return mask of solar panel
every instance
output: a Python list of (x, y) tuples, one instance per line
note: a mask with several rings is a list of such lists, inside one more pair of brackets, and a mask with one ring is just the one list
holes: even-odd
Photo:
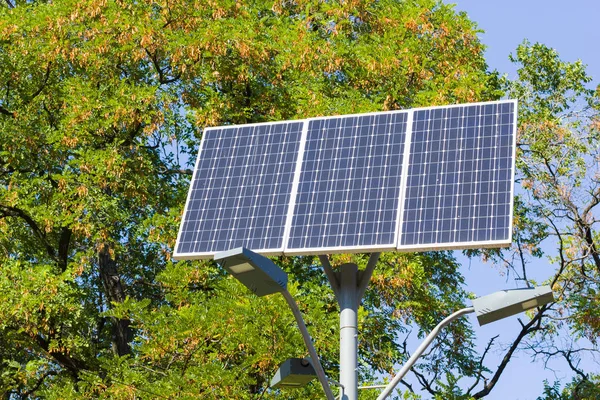
[(323, 118), (309, 120), (305, 147), (289, 239), (285, 254), (316, 254), (324, 252), (355, 250), (380, 250), (395, 249), (402, 168), (402, 159), (408, 112), (389, 112), (372, 114)]
[(511, 244), (515, 144), (516, 140), (516, 101), (504, 101), (355, 115), (315, 118), (306, 120), (209, 128), (205, 129), (176, 245), (174, 259), (209, 258), (217, 252), (243, 246), (261, 254), (323, 254), (335, 252), (379, 251), (396, 249), (407, 251), (461, 248), (497, 247)]
[(410, 154), (400, 238), (399, 249), (432, 249), (482, 247), (506, 245), (511, 242), (512, 198), (515, 138), (516, 102), (510, 101), (427, 109), (418, 109), (414, 111), (411, 137)]
[(244, 125), (205, 129), (177, 241), (174, 257), (180, 259), (210, 257), (216, 252), (243, 246), (264, 254), (281, 254), (283, 250), (283, 237), (288, 214), (294, 176), (301, 143), (303, 120), (273, 123)]

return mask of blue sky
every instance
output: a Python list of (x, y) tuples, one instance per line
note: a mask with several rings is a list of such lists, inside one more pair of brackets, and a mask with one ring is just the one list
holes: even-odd
[(490, 67), (509, 73), (509, 77), (515, 77), (515, 69), (508, 60), (508, 55), (525, 39), (534, 42), (540, 42), (556, 49), (564, 60), (573, 61), (580, 59), (588, 66), (588, 71), (598, 84), (600, 77), (600, 54), (598, 45), (600, 41), (600, 29), (598, 29), (598, 16), (600, 16), (600, 0), (574, 0), (570, 1), (548, 0), (543, 1), (539, 0), (453, 0), (446, 3), (456, 4), (456, 9), (467, 12), (471, 20), (477, 22), (479, 28), (485, 31), (479, 38), (488, 46), (486, 56)]
[[(594, 87), (600, 83), (600, 30), (598, 26), (598, 16), (600, 16), (600, 0), (574, 0), (569, 2), (554, 0), (504, 0), (500, 1), (472, 0), (455, 0), (446, 2), (456, 4), (456, 9), (466, 12), (473, 21), (485, 32), (479, 35), (482, 41), (487, 46), (486, 55), (489, 67), (507, 75), (511, 78), (516, 77), (516, 69), (507, 58), (525, 38), (532, 42), (539, 42), (556, 49), (563, 60), (568, 61), (582, 60), (587, 66), (588, 73), (593, 79), (592, 83)], [(492, 400), (534, 400), (542, 393), (543, 379), (568, 381), (570, 376), (569, 370), (563, 363), (554, 363), (549, 366), (555, 371), (547, 370), (541, 363), (533, 363), (527, 355), (520, 354), (510, 362), (494, 391), (485, 399)], [(479, 262), (463, 260), (468, 289), (480, 296), (498, 290), (517, 286), (510, 276), (503, 275), (500, 269)], [(500, 333), (499, 343), (509, 344), (520, 329), (516, 316), (508, 319), (476, 329), (478, 336), (479, 347), (483, 348), (488, 339)], [(547, 276), (551, 268), (548, 264), (540, 263), (535, 272), (539, 278)], [(504, 353), (497, 352), (491, 354), (487, 365), (493, 370)], [(598, 365), (590, 365), (598, 371)], [(477, 327), (476, 321), (473, 317), (473, 325)]]

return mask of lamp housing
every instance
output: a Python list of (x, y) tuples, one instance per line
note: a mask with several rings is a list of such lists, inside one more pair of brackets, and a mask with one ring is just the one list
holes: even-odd
[(296, 358), (290, 358), (283, 362), (279, 367), (275, 375), (270, 383), (270, 388), (298, 388), (304, 386), (317, 377), (316, 372), (311, 363), (308, 359)]
[(241, 247), (234, 249), (221, 252), (216, 254), (214, 259), (232, 275), (254, 293), (258, 296), (263, 296), (274, 293), (281, 292), (287, 289), (287, 283), (288, 279), (287, 274), (276, 265), (269, 259), (246, 248)]
[(539, 287), (503, 290), (472, 300), (472, 302), (479, 324), (484, 325), (506, 317), (514, 315), (532, 308), (541, 306), (554, 301), (554, 298), (550, 286), (541, 286)]

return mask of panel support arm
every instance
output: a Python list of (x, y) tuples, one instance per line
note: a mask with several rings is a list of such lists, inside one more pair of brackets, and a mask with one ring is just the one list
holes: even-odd
[(330, 263), (327, 255), (319, 255), (319, 258), (322, 265), (325, 273), (329, 281), (333, 291), (336, 297), (336, 299), (339, 303), (340, 295), (340, 283), (338, 278), (336, 274), (333, 270)]
[(359, 278), (357, 296), (359, 303), (363, 296), (369, 284), (372, 275), (380, 256), (379, 252), (371, 253), (365, 270), (359, 273)]

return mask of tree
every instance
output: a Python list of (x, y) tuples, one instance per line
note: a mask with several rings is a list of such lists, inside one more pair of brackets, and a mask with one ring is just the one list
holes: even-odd
[(597, 379), (587, 377), (584, 379), (574, 379), (562, 390), (560, 390), (560, 382), (556, 382), (551, 386), (545, 381), (543, 397), (539, 397), (538, 400), (554, 400), (597, 399), (600, 394), (599, 389), (599, 383)]
[(536, 284), (528, 272), (529, 265), (538, 258), (545, 258), (554, 269), (547, 283), (552, 285), (556, 298), (555, 303), (542, 307), (531, 313), (529, 321), (521, 323), (521, 329), (506, 350), (503, 359), (482, 390), (474, 394), (475, 398), (483, 397), (492, 390), (512, 356), (520, 349), (525, 349), (535, 358), (545, 362), (557, 358), (563, 359), (573, 372), (574, 380), (561, 391), (559, 384), (546, 385), (544, 399), (597, 399), (597, 371), (587, 371), (581, 359), (599, 352), (597, 338), (600, 331), (598, 285), (600, 281), (600, 256), (598, 252), (597, 207), (600, 201), (598, 158), (600, 147), (600, 135), (599, 112), (600, 88), (589, 89), (591, 78), (586, 75), (584, 65), (579, 61), (572, 63), (562, 61), (555, 51), (539, 43), (533, 44), (525, 41), (510, 58), (519, 66), (517, 79), (513, 81), (505, 80), (504, 86), (510, 97), (519, 99), (519, 117), (517, 167), (518, 194), (515, 212), (516, 223), (514, 245), (509, 251), (483, 253), (486, 257), (504, 265), (513, 277), (528, 286)]
[[(276, 365), (287, 357), (304, 355), (303, 345), (281, 298), (254, 298), (211, 262), (172, 262), (171, 253), (190, 175), (190, 165), (204, 126), (263, 121), (493, 99), (499, 96), (497, 75), (487, 72), (474, 24), (448, 6), (434, 0), (325, 2), (300, 1), (208, 2), (175, 0), (167, 2), (79, 1), (67, 0), (51, 2), (8, 1), (0, 10), (0, 298), (0, 388), (5, 398), (269, 398), (278, 395), (265, 387)], [(413, 327), (423, 334), (454, 309), (462, 307), (467, 296), (456, 261), (450, 252), (418, 254), (384, 254), (361, 309), (361, 380), (371, 380), (408, 356), (404, 338)], [(329, 375), (334, 377), (337, 366), (337, 312), (334, 298), (314, 257), (298, 257), (276, 259), (291, 274), (292, 292), (299, 301)], [(462, 397), (447, 375), (474, 377), (478, 389), (483, 367), (470, 348), (473, 334), (463, 320), (444, 333), (427, 359), (413, 370), (425, 390), (438, 397), (448, 393)], [(297, 398), (318, 397), (321, 388), (314, 385), (288, 396)], [(352, 260), (364, 267), (365, 256), (335, 256), (334, 263)]]

